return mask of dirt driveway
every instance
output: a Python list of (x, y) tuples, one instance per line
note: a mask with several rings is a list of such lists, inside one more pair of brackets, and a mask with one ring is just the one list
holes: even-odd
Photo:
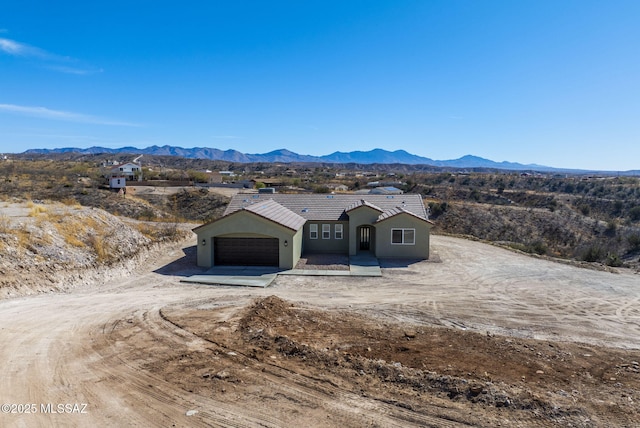
[[(385, 268), (383, 278), (279, 277), (270, 289), (199, 286), (179, 283), (185, 275), (195, 273), (192, 251), (178, 248), (159, 256), (137, 275), (87, 287), (65, 294), (50, 294), (0, 301), (0, 362), (3, 368), (0, 384), (0, 426), (292, 426), (498, 426), (601, 426), (611, 414), (613, 426), (636, 426), (639, 416), (640, 278), (639, 274), (599, 272), (531, 258), (491, 246), (455, 238), (434, 236), (431, 243), (435, 261)], [(435, 335), (441, 348), (465, 349), (469, 357), (444, 364), (426, 351)], [(463, 365), (479, 359), (481, 350), (495, 372)], [(500, 375), (501, 366), (491, 359), (491, 351), (498, 362), (505, 352), (504, 367), (512, 367), (514, 379)], [(352, 334), (349, 338), (332, 329), (346, 320)], [(531, 368), (516, 374), (518, 361), (533, 361)], [(607, 361), (607, 371), (594, 374), (601, 361)], [(605, 383), (604, 396), (590, 394)], [(535, 366), (535, 358), (545, 358), (546, 366)], [(558, 376), (545, 380), (542, 375), (554, 371)], [(414, 352), (418, 359), (396, 357)], [(385, 351), (371, 358), (365, 353)], [(442, 342), (445, 333), (455, 335)], [(550, 344), (532, 339), (551, 339)]]

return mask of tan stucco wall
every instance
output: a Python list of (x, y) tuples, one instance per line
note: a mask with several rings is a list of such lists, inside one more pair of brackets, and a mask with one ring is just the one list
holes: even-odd
[[(414, 217), (408, 214), (401, 214), (376, 224), (376, 236), (375, 251), (376, 257), (383, 258), (429, 258), (430, 236), (430, 224)], [(409, 245), (391, 244), (391, 230), (396, 228), (415, 229), (415, 245)]]
[[(300, 259), (302, 248), (302, 228), (296, 232), (265, 219), (247, 211), (239, 211), (233, 214), (201, 227), (195, 231), (197, 235), (197, 265), (203, 267), (212, 267), (214, 258), (213, 250), (213, 238), (218, 236), (231, 237), (271, 237), (279, 239), (279, 267), (283, 269), (292, 269)], [(284, 246), (285, 239), (289, 245)]]

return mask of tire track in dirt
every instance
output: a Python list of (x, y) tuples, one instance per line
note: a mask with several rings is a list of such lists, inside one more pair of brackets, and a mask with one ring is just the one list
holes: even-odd
[[(148, 408), (136, 410), (147, 414), (144, 424), (163, 425), (169, 422), (181, 422), (186, 426), (200, 427), (217, 426), (243, 428), (259, 426), (270, 427), (280, 426), (277, 419), (261, 414), (256, 415), (249, 409), (234, 406), (199, 395), (193, 394), (167, 382), (161, 377), (150, 373), (139, 364), (140, 355), (135, 343), (123, 343), (114, 337), (115, 333), (128, 328), (129, 321), (115, 319), (103, 328), (104, 334), (99, 334), (93, 347), (96, 352), (101, 355), (100, 362), (93, 367), (98, 370), (119, 390), (126, 390), (127, 402), (142, 403)], [(185, 345), (192, 351), (205, 343), (183, 343), (186, 336), (166, 331), (156, 308), (136, 313), (128, 320), (134, 320), (137, 331), (132, 337), (135, 341), (156, 342), (153, 351), (169, 354), (174, 347), (184, 348)], [(188, 410), (197, 411), (192, 416), (186, 416)], [(190, 337), (190, 342), (200, 342)]]
[[(274, 364), (260, 364), (254, 376), (260, 376), (262, 381), (267, 383), (271, 395), (280, 395), (289, 400), (309, 408), (325, 408), (333, 414), (341, 414), (341, 418), (360, 424), (365, 416), (358, 416), (354, 420), (354, 415), (376, 414), (370, 421), (383, 426), (395, 427), (418, 426), (450, 428), (462, 428), (470, 425), (445, 418), (412, 411), (371, 398), (349, 392), (330, 382), (305, 375)], [(184, 329), (164, 316), (161, 311), (149, 315), (148, 322), (150, 330), (166, 338), (169, 335), (175, 335), (175, 343), (182, 343), (186, 339), (190, 341), (199, 341), (203, 347), (213, 345), (221, 351), (220, 355), (231, 363), (251, 369), (257, 362), (241, 350), (229, 348), (221, 344), (200, 337)], [(442, 413), (442, 409), (434, 409), (435, 413)], [(157, 324), (151, 327), (151, 323)]]

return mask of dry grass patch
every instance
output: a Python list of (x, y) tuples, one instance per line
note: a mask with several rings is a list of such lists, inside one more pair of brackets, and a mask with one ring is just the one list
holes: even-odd
[(86, 243), (79, 238), (86, 235), (88, 225), (86, 221), (84, 221), (63, 215), (57, 214), (56, 215), (52, 215), (50, 219), (55, 226), (58, 232), (67, 244), (80, 248), (86, 246)]
[(45, 214), (48, 210), (46, 209), (48, 208), (43, 205), (34, 203), (33, 201), (29, 201), (28, 203), (27, 201), (27, 208), (29, 208), (29, 213), (27, 214), (31, 217), (36, 217), (40, 214)]
[(12, 229), (11, 228), (11, 222), (8, 216), (4, 215), (0, 215), (0, 233), (11, 233)]
[(154, 224), (144, 223), (137, 223), (132, 226), (144, 236), (153, 240), (170, 240), (178, 238), (184, 235), (184, 232), (179, 229), (177, 222), (169, 223), (159, 223), (152, 223)]
[(87, 247), (93, 250), (98, 261), (106, 261), (109, 257), (110, 253), (110, 249), (104, 237), (109, 234), (109, 228), (101, 214), (98, 218), (90, 217), (77, 217), (69, 215), (59, 214), (53, 217), (55, 226), (67, 244), (78, 248)]
[(88, 240), (89, 244), (93, 249), (96, 255), (98, 261), (104, 261), (108, 259), (109, 255), (109, 249), (102, 237), (94, 234), (88, 235)]
[(74, 198), (71, 197), (67, 198), (62, 198), (60, 202), (65, 205), (70, 206), (74, 208), (78, 209), (82, 208), (82, 205)]

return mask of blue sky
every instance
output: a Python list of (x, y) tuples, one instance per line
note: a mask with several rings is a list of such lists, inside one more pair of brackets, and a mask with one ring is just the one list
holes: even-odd
[(514, 0), (264, 1), (37, 1), (23, 0), (4, 3), (0, 17), (0, 152), (21, 152), (30, 148), (173, 145), (185, 147), (212, 147), (259, 154), (283, 147), (302, 154), (323, 155), (336, 151), (400, 149), (435, 159), (451, 159), (470, 154), (492, 159), (570, 168), (618, 170), (640, 169), (640, 1)]

